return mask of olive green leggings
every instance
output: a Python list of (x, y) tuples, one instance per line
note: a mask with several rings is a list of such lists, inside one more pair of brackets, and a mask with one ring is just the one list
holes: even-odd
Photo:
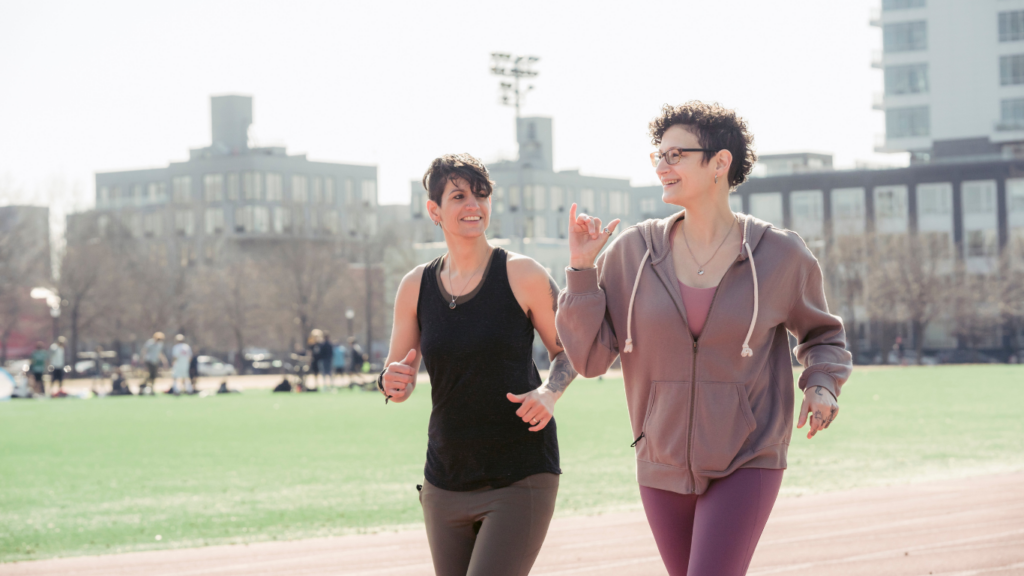
[(558, 474), (539, 473), (502, 488), (487, 488), (464, 492), (447, 491), (425, 482), (420, 493), (420, 501), (423, 508), (427, 534), (436, 576), (524, 576), (528, 575), (544, 541), (554, 509), (559, 480)]

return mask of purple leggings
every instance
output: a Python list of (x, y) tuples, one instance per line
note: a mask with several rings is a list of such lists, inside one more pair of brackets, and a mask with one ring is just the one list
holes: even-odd
[(779, 492), (784, 470), (751, 468), (737, 470), (727, 477), (713, 481), (703, 495), (683, 494), (642, 486), (640, 492), (644, 508), (658, 548), (670, 576), (743, 576), (746, 571)]

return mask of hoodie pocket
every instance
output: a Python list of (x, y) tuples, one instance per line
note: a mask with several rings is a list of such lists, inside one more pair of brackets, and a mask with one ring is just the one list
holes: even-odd
[(745, 389), (741, 384), (716, 382), (712, 383), (700, 382), (697, 388), (693, 449), (693, 469), (705, 472), (718, 472), (725, 471), (740, 452), (744, 444), (756, 427), (756, 422), (748, 401)]
[(691, 383), (679, 381), (652, 382), (648, 406), (642, 430), (643, 437), (637, 445), (637, 455), (638, 459), (656, 463), (686, 468), (687, 440), (689, 425)]

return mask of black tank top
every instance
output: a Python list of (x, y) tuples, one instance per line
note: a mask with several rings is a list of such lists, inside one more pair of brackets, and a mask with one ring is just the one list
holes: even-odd
[(546, 472), (560, 474), (556, 428), (554, 418), (542, 431), (534, 432), (515, 413), (519, 406), (506, 399), (506, 393), (522, 394), (538, 387), (542, 384), (533, 356), (534, 327), (513, 294), (507, 275), (507, 252), (494, 247), (486, 274), (472, 297), (452, 308), (436, 277), (443, 258), (434, 259), (424, 270), (419, 291), (417, 314), (421, 337), (421, 350), (431, 383), (432, 408), (428, 430), (428, 443), (425, 477), (430, 483), (445, 490), (466, 491), (487, 487), (501, 488), (534, 474)]

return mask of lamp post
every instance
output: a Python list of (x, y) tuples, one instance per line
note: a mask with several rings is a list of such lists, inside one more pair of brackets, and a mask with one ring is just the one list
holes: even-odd
[(353, 321), (355, 316), (355, 312), (351, 309), (347, 309), (345, 313), (345, 318), (347, 319), (348, 333), (349, 337), (353, 336)]
[(53, 320), (53, 341), (56, 341), (59, 335), (59, 319), (61, 312), (61, 305), (62, 301), (59, 294), (50, 289), (43, 287), (35, 287), (30, 292), (31, 299), (38, 299), (45, 300), (50, 310), (50, 314)]

